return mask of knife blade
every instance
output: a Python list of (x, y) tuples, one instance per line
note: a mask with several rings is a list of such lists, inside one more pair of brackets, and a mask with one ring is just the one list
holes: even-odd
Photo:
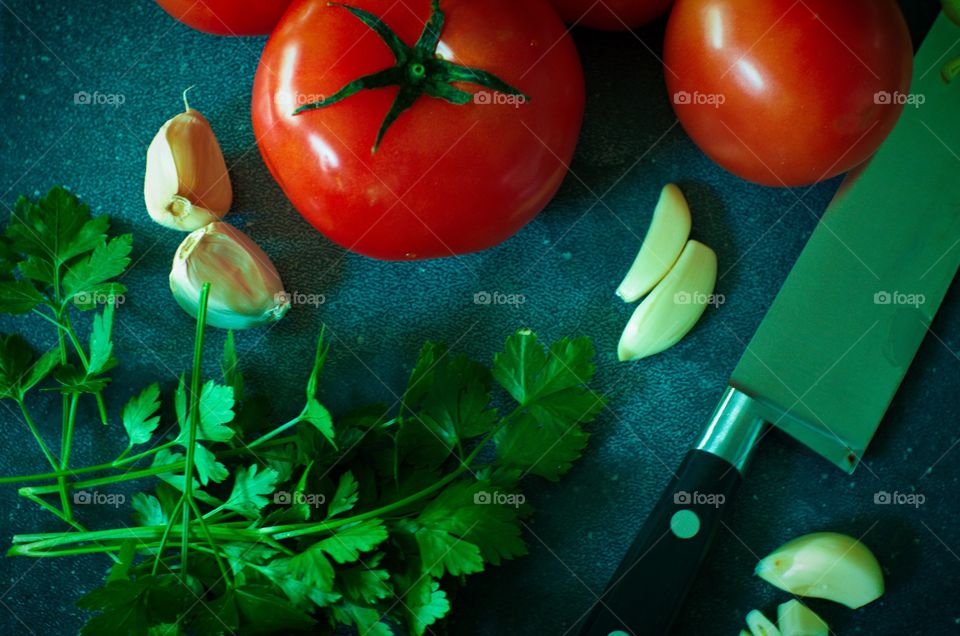
[(916, 55), (910, 98), (896, 127), (868, 164), (847, 178), (817, 226), (734, 371), (728, 385), (703, 434), (678, 469), (603, 593), (581, 624), (579, 636), (667, 635), (741, 480), (749, 458), (769, 422), (850, 473), (858, 465), (960, 265), (960, 84), (943, 84), (938, 68), (960, 37), (960, 29), (941, 14)]

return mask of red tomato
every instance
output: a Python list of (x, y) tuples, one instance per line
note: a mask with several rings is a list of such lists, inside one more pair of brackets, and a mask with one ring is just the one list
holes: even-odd
[(594, 0), (550, 0), (557, 12), (566, 23), (590, 27), (597, 29), (613, 31), (627, 30), (647, 24), (666, 12), (674, 0), (605, 0), (601, 2)]
[(157, 0), (158, 4), (173, 17), (193, 28), (204, 32), (219, 35), (264, 35), (270, 33), (292, 0)]
[[(576, 51), (560, 20), (544, 0), (444, 0), (439, 6), (445, 18), (437, 41), (427, 38), (426, 51), (400, 68), (386, 41), (352, 12), (360, 9), (381, 20), (399, 36), (396, 46), (410, 48), (419, 40), (432, 10), (430, 0), (353, 0), (354, 11), (325, 0), (301, 0), (293, 4), (267, 43), (254, 83), (253, 126), (264, 161), (290, 200), (306, 219), (329, 238), (351, 250), (381, 259), (431, 258), (481, 250), (506, 240), (534, 217), (552, 199), (564, 177), (578, 137), (584, 106), (583, 76)], [(380, 82), (385, 87), (364, 89), (334, 103), (337, 91), (360, 77), (381, 72), (398, 73), (406, 84), (402, 92), (393, 82)], [(442, 76), (454, 64), (487, 71), (506, 83), (497, 90), (469, 81), (450, 81)], [(371, 152), (386, 116), (397, 98), (410, 104), (386, 131), (376, 151)], [(467, 102), (459, 105), (415, 91), (428, 89)], [(327, 105), (295, 114), (296, 109), (325, 99)], [(515, 86), (526, 98), (508, 93)]]
[(795, 186), (813, 183), (846, 172), (872, 155), (894, 126), (908, 97), (912, 68), (912, 47), (906, 24), (894, 0), (677, 0), (667, 27), (664, 55), (667, 85), (676, 113), (687, 132), (705, 153), (728, 170), (750, 181), (773, 186)]

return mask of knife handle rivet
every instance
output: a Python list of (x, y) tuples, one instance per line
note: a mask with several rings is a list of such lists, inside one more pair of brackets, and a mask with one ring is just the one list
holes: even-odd
[(670, 528), (674, 535), (681, 539), (690, 539), (696, 536), (700, 530), (701, 524), (699, 517), (694, 511), (687, 509), (683, 509), (674, 513), (670, 521)]

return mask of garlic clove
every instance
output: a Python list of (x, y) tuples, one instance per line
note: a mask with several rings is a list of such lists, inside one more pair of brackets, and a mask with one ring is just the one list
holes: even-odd
[(825, 621), (805, 605), (794, 599), (784, 603), (778, 607), (778, 625), (782, 636), (829, 636), (830, 632), (829, 628)]
[(746, 630), (741, 630), (739, 636), (752, 636), (752, 634)]
[(186, 110), (166, 122), (156, 134), (147, 153), (144, 193), (147, 210), (152, 218), (161, 225), (181, 231), (193, 231), (219, 220), (228, 212), (232, 202), (232, 187), (222, 151), (210, 124), (202, 114), (188, 106), (185, 98)]
[(750, 629), (752, 636), (781, 636), (781, 632), (763, 613), (758, 610), (754, 610), (747, 614), (746, 619), (747, 624)]
[(226, 223), (214, 222), (192, 233), (182, 242), (175, 255), (170, 276), (171, 289), (178, 304), (193, 317), (197, 316), (201, 286), (206, 282), (211, 283), (207, 314), (208, 325), (228, 329), (247, 329), (279, 320), (290, 309), (290, 302), (276, 269), (267, 256), (248, 236)]
[(717, 276), (717, 262), (715, 253), (708, 247), (696, 241), (688, 241), (672, 269), (637, 308), (623, 331), (618, 348), (618, 356), (621, 361), (641, 359), (659, 353), (679, 342), (693, 327), (702, 315), (712, 298)]
[(680, 255), (689, 237), (692, 221), (688, 205), (681, 191), (676, 185), (671, 183), (663, 187), (648, 230), (636, 259), (617, 290), (617, 294), (626, 302), (634, 302), (650, 291), (661, 280), (665, 277)]
[(760, 561), (755, 570), (757, 576), (779, 588), (799, 596), (821, 598), (840, 603), (855, 609), (867, 604), (880, 597), (884, 591), (884, 581), (881, 568), (874, 555), (863, 543), (849, 536), (837, 533), (823, 532), (802, 536), (785, 544)]

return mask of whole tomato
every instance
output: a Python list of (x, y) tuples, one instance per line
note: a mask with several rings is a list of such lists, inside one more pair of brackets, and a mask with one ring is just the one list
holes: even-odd
[(665, 13), (674, 0), (605, 0), (601, 2), (594, 0), (550, 0), (560, 17), (568, 24), (585, 26), (601, 30), (616, 31), (632, 29), (646, 24)]
[(664, 54), (667, 85), (675, 111), (687, 132), (704, 152), (727, 170), (750, 181), (773, 186), (795, 186), (813, 183), (846, 172), (870, 157), (895, 125), (908, 95), (912, 70), (912, 47), (905, 21), (894, 0), (677, 0), (667, 27)]
[(292, 0), (157, 0), (158, 4), (174, 18), (195, 29), (215, 35), (262, 35), (269, 34)]
[(585, 106), (582, 70), (572, 41), (546, 0), (405, 0), (353, 0), (350, 6), (332, 5), (326, 0), (295, 1), (267, 43), (256, 75), (253, 98), (253, 123), (260, 150), (274, 177), (299, 212), (327, 237), (351, 250), (381, 259), (431, 258), (482, 250), (509, 238), (546, 206), (559, 187), (575, 148)]

